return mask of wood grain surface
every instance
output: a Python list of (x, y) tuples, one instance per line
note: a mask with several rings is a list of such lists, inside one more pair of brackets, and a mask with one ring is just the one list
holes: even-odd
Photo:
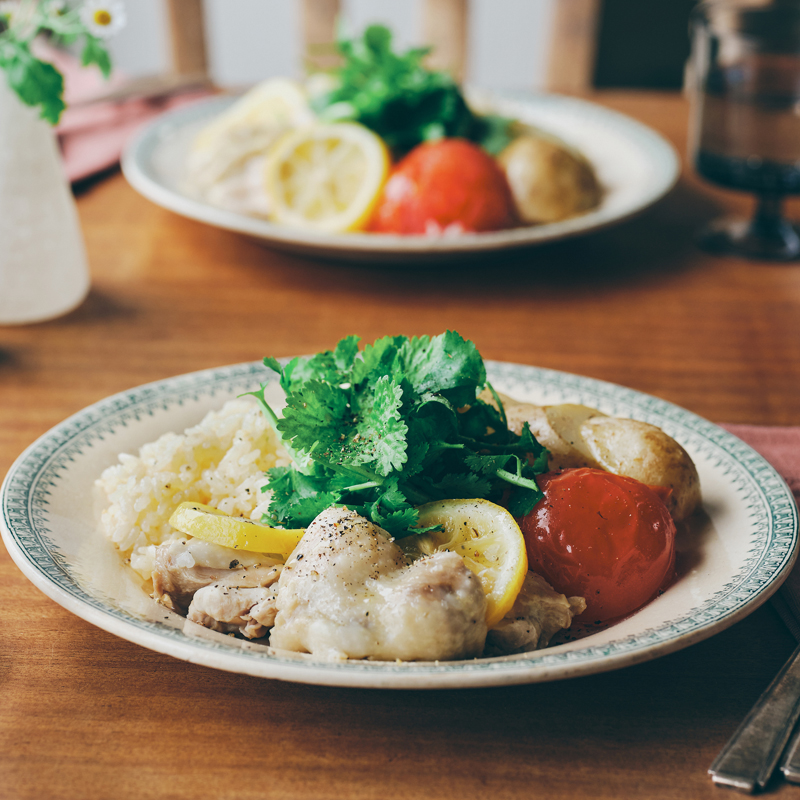
[[(800, 425), (800, 265), (776, 265), (707, 256), (692, 245), (697, 226), (723, 212), (749, 209), (750, 201), (701, 185), (687, 169), (675, 192), (639, 218), (595, 235), (526, 251), (511, 258), (426, 270), (320, 263), (276, 253), (244, 238), (177, 217), (140, 198), (117, 173), (84, 190), (78, 200), (93, 276), (93, 291), (80, 309), (54, 322), (0, 329), (0, 476), (34, 438), (83, 406), (135, 385), (197, 369), (328, 348), (344, 335), (356, 332), (368, 341), (385, 334), (434, 334), (450, 327), (475, 340), (485, 357), (551, 367), (620, 383), (669, 399), (717, 422)], [(795, 645), (769, 605), (711, 639), (664, 658), (615, 672), (555, 683), (490, 690), (406, 692), (333, 689), (262, 680), (184, 663), (116, 638), (69, 614), (34, 588), (0, 547), (0, 798), (232, 798), (721, 798), (705, 770)], [(683, 151), (688, 112), (682, 98), (667, 94), (606, 94), (594, 99), (651, 124)], [(774, 786), (784, 796), (800, 796), (800, 787)]]

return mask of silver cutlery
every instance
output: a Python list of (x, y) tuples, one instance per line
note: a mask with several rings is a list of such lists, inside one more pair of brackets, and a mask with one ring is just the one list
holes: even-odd
[[(777, 765), (800, 715), (800, 648), (799, 646), (759, 699), (710, 767), (709, 771), (715, 783), (751, 793), (765, 788)], [(796, 736), (792, 747), (787, 752), (787, 759), (782, 767), (787, 779), (800, 782), (800, 738)]]

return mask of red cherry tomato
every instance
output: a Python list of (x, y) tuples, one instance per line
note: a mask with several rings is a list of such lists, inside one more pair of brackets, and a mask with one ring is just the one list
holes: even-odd
[(587, 468), (545, 474), (537, 480), (545, 496), (521, 522), (531, 570), (543, 576), (554, 588), (568, 596), (583, 596), (588, 608), (577, 619), (588, 622), (603, 621), (629, 614), (651, 599), (673, 574), (675, 555), (675, 524), (662, 499), (653, 489), (634, 479)]
[(396, 165), (383, 190), (370, 226), (374, 232), (405, 234), (439, 233), (453, 225), (472, 232), (497, 230), (513, 226), (515, 222), (514, 205), (506, 177), (494, 159), (478, 146), (466, 140), (454, 138), (419, 144)]

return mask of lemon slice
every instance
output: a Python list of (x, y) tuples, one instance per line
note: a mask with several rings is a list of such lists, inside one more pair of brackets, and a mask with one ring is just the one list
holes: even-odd
[(184, 502), (177, 507), (169, 521), (170, 525), (181, 532), (193, 537), (227, 547), (252, 552), (275, 554), (288, 557), (295, 548), (305, 532), (303, 529), (283, 529), (273, 528), (244, 518), (227, 515), (212, 507), (200, 503)]
[(274, 220), (287, 225), (325, 232), (346, 232), (363, 228), (369, 220), (389, 171), (390, 161), (388, 151), (381, 138), (365, 127), (354, 122), (316, 125), (289, 132), (270, 149), (265, 167), (264, 180)]
[(413, 558), (444, 550), (453, 551), (462, 556), (466, 565), (481, 581), (488, 602), (486, 620), (489, 629), (499, 623), (511, 609), (523, 584), (528, 567), (524, 538), (517, 523), (508, 511), (500, 506), (483, 499), (447, 500), (430, 503), (420, 507), (419, 526), (441, 525), (444, 529), (397, 540), (403, 550)]

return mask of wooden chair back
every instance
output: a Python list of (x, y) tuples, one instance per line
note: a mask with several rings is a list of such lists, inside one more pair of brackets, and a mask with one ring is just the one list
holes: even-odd
[[(640, 0), (552, 0), (554, 7), (552, 28), (548, 38), (549, 52), (545, 90), (581, 94), (598, 85), (660, 85), (670, 89), (670, 75), (682, 75), (682, 62), (688, 53), (688, 36), (683, 36), (690, 9), (697, 0), (672, 0), (668, 3), (644, 3)], [(469, 0), (422, 0), (423, 40), (434, 47), (429, 61), (432, 67), (449, 70), (459, 81), (467, 77), (469, 14)], [(208, 53), (205, 39), (202, 0), (167, 0), (174, 71), (179, 75), (208, 73)], [(336, 20), (342, 9), (342, 0), (300, 0), (303, 44), (307, 53), (334, 42)], [(314, 59), (321, 66), (330, 66), (331, 60), (324, 57)], [(655, 58), (658, 63), (649, 67), (646, 62)], [(648, 28), (649, 19), (650, 36), (643, 29)]]
[[(461, 81), (466, 73), (467, 49), (467, 0), (424, 0), (424, 39), (435, 46), (431, 59), (432, 66), (450, 71)], [(179, 75), (193, 75), (208, 72), (208, 50), (205, 38), (202, 0), (167, 0), (168, 17), (173, 71)], [(335, 40), (336, 21), (341, 9), (341, 0), (301, 0), (301, 17), (303, 42), (306, 52), (313, 52)], [(325, 62), (322, 56), (317, 62)]]

